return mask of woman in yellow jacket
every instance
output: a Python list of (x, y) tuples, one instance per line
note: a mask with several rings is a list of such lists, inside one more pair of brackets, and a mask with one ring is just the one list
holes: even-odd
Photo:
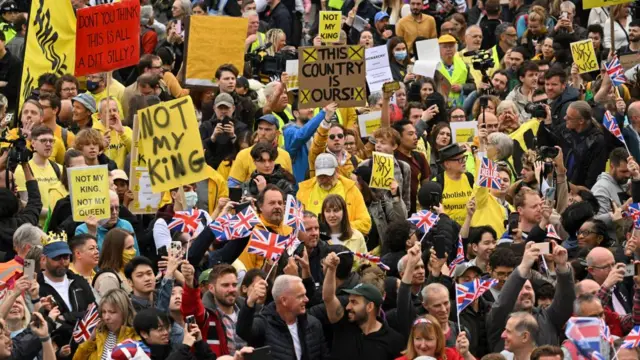
[(100, 322), (92, 339), (84, 342), (78, 348), (72, 360), (102, 360), (104, 353), (107, 359), (111, 358), (111, 352), (117, 344), (127, 339), (131, 339), (137, 341), (141, 340), (133, 328), (133, 321), (135, 313), (131, 302), (126, 292), (120, 289), (113, 289), (106, 293), (102, 298), (98, 309), (100, 318)]
[(325, 227), (327, 237), (329, 237), (328, 243), (331, 245), (342, 245), (354, 252), (366, 253), (367, 249), (364, 236), (361, 232), (351, 227), (349, 220), (349, 216), (346, 202), (341, 196), (333, 194), (326, 197), (322, 205), (322, 210), (320, 217), (321, 227)]

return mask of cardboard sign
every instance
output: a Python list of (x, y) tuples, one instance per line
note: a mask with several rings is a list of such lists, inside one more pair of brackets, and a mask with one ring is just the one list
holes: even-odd
[(635, 0), (583, 0), (583, 9), (590, 9), (596, 7), (601, 7), (612, 6), (627, 3), (633, 2)]
[(618, 58), (621, 65), (625, 71), (630, 69), (632, 68), (640, 62), (640, 54), (636, 53), (634, 54), (628, 54), (619, 56)]
[(77, 222), (84, 222), (89, 216), (93, 216), (98, 220), (106, 219), (110, 218), (110, 213), (109, 174), (107, 165), (73, 167), (67, 169), (69, 180), (70, 197), (72, 202), (72, 208), (73, 220)]
[(340, 108), (365, 106), (366, 102), (365, 69), (365, 52), (363, 46), (355, 45), (353, 46), (306, 47), (299, 48), (299, 103), (301, 108), (310, 108), (321, 107), (334, 102), (338, 103)]
[(390, 190), (392, 181), (394, 180), (394, 155), (377, 152), (373, 152), (373, 162), (372, 173), (370, 182), (369, 186), (372, 188), (385, 189)]
[(592, 39), (582, 40), (583, 41), (574, 42), (570, 44), (572, 55), (574, 62), (577, 66), (580, 74), (596, 71), (600, 68), (599, 67), (594, 48)]
[(449, 124), (451, 129), (452, 135), (452, 142), (459, 143), (466, 143), (471, 142), (477, 133), (477, 121), (464, 121), (462, 122), (452, 122)]
[[(184, 85), (192, 86), (215, 87), (215, 73), (218, 67), (223, 64), (232, 64), (238, 68), (239, 72), (243, 74), (244, 64), (245, 40), (249, 21), (245, 18), (222, 16), (190, 16), (186, 25), (184, 65), (185, 69), (184, 76), (181, 80)], [(223, 36), (212, 36), (212, 34), (223, 34)]]
[(199, 127), (195, 115), (195, 111), (191, 97), (184, 97), (175, 100), (161, 103), (138, 111), (137, 115), (140, 123), (140, 133), (139, 137), (147, 164), (152, 191), (158, 193), (200, 181), (207, 177), (203, 148), (199, 138)]
[(133, 123), (133, 142), (131, 152), (129, 187), (132, 191), (134, 196), (132, 201), (129, 206), (129, 210), (134, 214), (156, 214), (162, 199), (161, 194), (152, 192), (150, 178), (146, 160), (139, 140), (140, 126), (136, 115), (134, 115)]
[(366, 79), (370, 92), (376, 92), (381, 90), (384, 83), (391, 81), (393, 81), (393, 78), (389, 64), (388, 50), (386, 45), (376, 46), (365, 50), (366, 66)]
[(320, 19), (319, 32), (322, 42), (327, 43), (334, 43), (340, 41), (341, 21), (341, 16), (342, 16), (340, 11), (320, 11), (319, 15)]
[(140, 56), (140, 1), (134, 0), (83, 8), (77, 11), (76, 57), (75, 68), (75, 75), (79, 76), (114, 70), (138, 64)]
[(360, 133), (360, 137), (366, 137), (371, 136), (374, 131), (381, 127), (381, 111), (373, 111), (375, 112), (370, 112), (366, 114), (358, 115), (358, 121)]

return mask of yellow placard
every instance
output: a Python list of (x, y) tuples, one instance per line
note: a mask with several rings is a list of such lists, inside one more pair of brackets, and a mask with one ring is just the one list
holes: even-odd
[(149, 173), (146, 160), (145, 160), (142, 147), (139, 140), (140, 127), (137, 115), (133, 115), (133, 145), (131, 151), (131, 158), (129, 175), (129, 188), (133, 190), (133, 199), (128, 208), (133, 214), (154, 214), (158, 209), (161, 203), (162, 198), (161, 194), (155, 194), (150, 191)]
[[(188, 22), (185, 38), (185, 71), (184, 84), (194, 86), (215, 86), (214, 78), (217, 68), (223, 64), (234, 64), (242, 75), (244, 64), (245, 41), (249, 21), (245, 18), (221, 16), (190, 16)], [(211, 36), (217, 33), (221, 36)]]
[(144, 157), (147, 163), (153, 193), (158, 193), (200, 181), (207, 177), (203, 147), (200, 139), (198, 123), (195, 115), (195, 111), (191, 97), (185, 97), (158, 104), (138, 111), (137, 116), (140, 123), (140, 133), (139, 140), (144, 150)]
[(320, 19), (319, 32), (322, 42), (327, 43), (334, 43), (340, 41), (341, 21), (341, 17), (342, 15), (340, 11), (320, 11)]
[(590, 39), (570, 43), (572, 55), (574, 62), (577, 66), (580, 74), (596, 71), (599, 69), (598, 63), (593, 45), (593, 41)]
[(25, 41), (25, 50), (21, 84), (20, 98), (18, 108), (22, 108), (24, 101), (30, 97), (33, 90), (38, 88), (38, 78), (45, 73), (52, 73), (59, 77), (65, 74), (73, 74), (75, 67), (76, 29), (76, 17), (70, 1), (56, 1), (32, 0), (30, 10), (27, 37)]
[(90, 216), (95, 216), (97, 220), (108, 219), (110, 215), (109, 174), (107, 165), (100, 165), (96, 166), (75, 167), (67, 169), (69, 181), (70, 197), (72, 205), (73, 220), (77, 222), (83, 222)]
[(369, 186), (372, 188), (385, 189), (390, 190), (392, 181), (394, 180), (394, 155), (377, 152), (373, 152), (373, 162), (372, 173)]
[(458, 129), (456, 133), (456, 135), (455, 142), (459, 144), (470, 142), (470, 138), (471, 140), (475, 136), (475, 132), (474, 129), (464, 128), (462, 129)]
[(583, 9), (590, 9), (596, 7), (605, 7), (632, 2), (635, 0), (583, 0)]

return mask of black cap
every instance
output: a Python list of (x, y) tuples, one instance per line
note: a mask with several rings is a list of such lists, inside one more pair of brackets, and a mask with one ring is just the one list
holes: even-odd
[(0, 14), (2, 14), (8, 12), (18, 12), (18, 7), (15, 2), (11, 1), (5, 1), (0, 7)]
[(466, 152), (466, 150), (461, 147), (456, 143), (453, 143), (439, 150), (438, 155), (438, 161), (441, 163), (454, 157), (462, 154)]
[(382, 295), (377, 288), (376, 289), (373, 285), (360, 283), (351, 289), (344, 289), (343, 292), (353, 295), (357, 295), (362, 296), (369, 301), (373, 302), (377, 306), (381, 306), (383, 302), (383, 298)]

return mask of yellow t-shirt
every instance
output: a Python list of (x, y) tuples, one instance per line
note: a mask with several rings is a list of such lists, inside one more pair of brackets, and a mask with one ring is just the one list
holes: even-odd
[[(68, 195), (68, 193), (58, 178), (55, 171), (48, 161), (44, 167), (37, 166), (33, 159), (28, 162), (31, 168), (35, 179), (37, 180), (43, 206), (43, 209), (53, 208), (58, 200)], [(17, 167), (14, 175), (18, 191), (26, 191), (26, 181), (22, 167)], [(41, 227), (46, 219), (46, 215), (42, 215), (39, 224)], [(62, 171), (62, 166), (58, 164), (61, 173)]]
[[(236, 158), (233, 162), (228, 179), (229, 187), (236, 187), (241, 186), (237, 183), (244, 183), (249, 179), (252, 173), (256, 170), (255, 165), (250, 153), (253, 146), (242, 150), (237, 154)], [(290, 173), (293, 173), (292, 168), (292, 164), (290, 156), (288, 152), (282, 148), (278, 148), (278, 155), (275, 160), (275, 164), (279, 164), (282, 168)]]
[[(58, 132), (54, 131), (54, 136), (55, 140), (49, 160), (53, 161), (59, 164), (64, 163), (64, 158), (66, 150), (60, 136), (61, 130)], [(10, 140), (14, 140), (18, 138), (18, 128), (12, 128), (7, 133), (6, 138)], [(27, 140), (27, 148), (32, 149), (31, 141)], [(1, 147), (7, 147), (10, 145), (7, 143), (3, 143)]]
[[(75, 140), (75, 135), (72, 131), (68, 130), (67, 130), (66, 134), (67, 140), (67, 145), (68, 146), (64, 147), (64, 140), (62, 137), (62, 129), (63, 128), (58, 125), (56, 125), (56, 127), (54, 131), (54, 136), (58, 139), (60, 139), (60, 143), (62, 144), (66, 152), (66, 149), (73, 148)], [(58, 163), (63, 163), (63, 161), (58, 161)], [(57, 139), (56, 142), (58, 141)]]
[(459, 224), (463, 225), (466, 215), (466, 205), (472, 194), (472, 186), (470, 186), (468, 178), (466, 174), (462, 174), (459, 180), (453, 180), (444, 172), (444, 186), (442, 200), (445, 212), (450, 217)]
[[(131, 153), (132, 141), (133, 137), (131, 127), (123, 126), (124, 132), (121, 134), (114, 130), (110, 130), (110, 143), (109, 148), (105, 149), (104, 154), (116, 163), (118, 168), (127, 171), (129, 170), (124, 168), (127, 154)], [(93, 128), (99, 130), (102, 134), (106, 133), (106, 129), (104, 125), (101, 121), (93, 121)]]

